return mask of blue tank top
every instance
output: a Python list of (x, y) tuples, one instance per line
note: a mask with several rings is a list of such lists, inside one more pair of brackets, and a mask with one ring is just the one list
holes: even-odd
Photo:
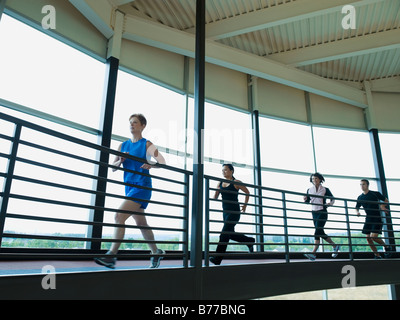
[[(134, 143), (130, 140), (124, 141), (121, 147), (121, 152), (127, 152), (131, 155), (143, 159), (147, 159), (147, 154), (146, 149), (147, 141), (144, 137), (142, 139)], [(151, 177), (146, 176), (130, 172), (124, 171), (124, 182), (127, 183), (151, 187), (152, 185)], [(132, 170), (143, 173), (149, 174), (149, 170), (143, 169), (140, 167), (144, 164), (141, 162), (129, 159), (126, 159), (123, 163), (123, 167), (126, 169)]]

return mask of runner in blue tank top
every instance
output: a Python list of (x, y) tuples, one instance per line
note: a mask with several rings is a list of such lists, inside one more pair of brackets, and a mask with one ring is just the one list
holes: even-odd
[[(115, 216), (115, 223), (124, 225), (127, 219), (132, 215), (138, 227), (145, 227), (140, 229), (145, 240), (150, 241), (154, 241), (154, 235), (152, 231), (149, 227), (145, 216), (137, 213), (143, 213), (147, 207), (151, 196), (152, 181), (148, 170), (154, 167), (149, 164), (118, 156), (116, 156), (113, 165), (117, 167), (124, 166), (125, 196), (131, 199), (124, 200), (119, 209), (124, 212), (129, 210), (132, 214), (117, 212)], [(122, 143), (119, 148), (119, 151), (148, 161), (153, 157), (159, 164), (165, 164), (165, 160), (156, 147), (149, 141), (142, 137), (142, 133), (147, 124), (146, 118), (140, 114), (134, 114), (129, 119), (132, 138)], [(113, 255), (109, 257), (96, 258), (95, 262), (101, 265), (111, 268), (115, 267), (116, 260), (115, 256), (119, 249), (121, 242), (114, 242), (107, 254)], [(151, 268), (157, 268), (162, 258), (163, 250), (158, 249), (155, 243), (149, 242), (149, 246), (153, 254), (157, 254), (157, 256), (151, 258)], [(125, 233), (125, 227), (117, 227), (114, 231), (114, 239), (123, 240)], [(113, 171), (117, 171), (116, 167)]]

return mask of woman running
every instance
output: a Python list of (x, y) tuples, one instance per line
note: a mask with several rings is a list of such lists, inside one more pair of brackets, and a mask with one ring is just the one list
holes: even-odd
[[(328, 216), (327, 207), (333, 205), (335, 201), (332, 194), (330, 190), (321, 184), (326, 181), (323, 176), (319, 173), (315, 173), (310, 176), (310, 182), (314, 185), (307, 190), (307, 196), (304, 196), (304, 201), (312, 204), (312, 211), (313, 221), (315, 228), (315, 235), (314, 233), (315, 240), (313, 252), (309, 254), (304, 255), (313, 262), (316, 258), (316, 252), (320, 244), (320, 237), (326, 241), (332, 245), (334, 249), (334, 253), (332, 255), (333, 259), (337, 257), (340, 246), (335, 244), (329, 236), (325, 234), (324, 227), (327, 221)], [(327, 205), (325, 196), (330, 198), (330, 201)], [(314, 196), (321, 196), (319, 197), (312, 197)]]
[[(148, 171), (155, 166), (149, 164), (129, 159), (124, 157), (116, 156), (113, 165), (119, 168), (122, 164), (124, 168), (129, 170), (124, 171), (125, 193), (126, 197), (132, 198), (124, 200), (115, 215), (115, 223), (119, 225), (124, 225), (128, 218), (132, 215), (144, 238), (147, 241), (152, 253), (158, 255), (151, 258), (151, 263), (150, 268), (158, 268), (162, 255), (166, 253), (162, 250), (158, 249), (154, 242), (154, 236), (153, 231), (149, 228), (146, 218), (143, 214), (148, 205), (151, 195), (152, 181)], [(153, 157), (159, 164), (165, 164), (165, 160), (156, 147), (149, 141), (142, 137), (142, 133), (147, 124), (146, 118), (141, 114), (134, 114), (129, 117), (130, 129), (133, 138), (122, 143), (119, 147), (118, 151), (143, 159), (149, 160)], [(111, 257), (96, 258), (95, 262), (109, 268), (115, 268), (116, 260), (115, 256), (119, 249), (121, 242), (113, 242), (110, 249), (107, 253)], [(114, 240), (123, 240), (125, 233), (125, 227), (116, 227), (114, 230)], [(125, 212), (127, 211), (132, 212), (131, 214)], [(115, 167), (113, 171), (118, 170)]]
[[(233, 240), (239, 242), (255, 243), (255, 239), (247, 236), (241, 233), (237, 233), (234, 229), (240, 218), (240, 212), (245, 212), (249, 198), (249, 190), (243, 185), (234, 184), (233, 182), (241, 183), (233, 177), (234, 167), (230, 164), (223, 164), (222, 174), (226, 180), (231, 180), (231, 183), (219, 182), (218, 189), (215, 193), (214, 198), (215, 200), (221, 193), (223, 201), (222, 205), (223, 209), (223, 219), (224, 223), (219, 240), (220, 244), (217, 245), (216, 253), (220, 254), (224, 254), (227, 248), (227, 244), (221, 244), (229, 242), (229, 240)], [(240, 211), (240, 206), (238, 200), (238, 193), (241, 189), (246, 195), (245, 202)], [(210, 257), (211, 262), (216, 265), (220, 265), (223, 256)], [(253, 252), (253, 244), (248, 244), (249, 251)]]

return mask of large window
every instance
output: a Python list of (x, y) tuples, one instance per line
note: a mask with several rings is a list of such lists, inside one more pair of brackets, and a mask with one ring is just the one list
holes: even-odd
[(99, 117), (103, 95), (105, 68), (104, 64), (69, 46), (46, 35), (6, 15), (2, 15), (0, 27), (0, 43), (1, 49), (0, 58), (0, 99), (4, 99), (14, 103), (95, 128), (98, 128)]
[[(311, 131), (309, 126), (283, 121), (260, 117), (260, 133), (261, 155), (262, 167), (305, 172), (310, 172), (314, 171), (314, 164)], [(287, 188), (284, 189), (290, 188), (290, 183), (287, 183)], [(272, 181), (268, 183), (276, 183)]]
[[(0, 27), (1, 58), (0, 63), (0, 112), (94, 143), (98, 140), (95, 134), (98, 127), (104, 88), (105, 64), (57, 40), (6, 15), (2, 15)], [(11, 189), (12, 196), (8, 206), (8, 216), (5, 222), (4, 232), (10, 234), (21, 234), (32, 235), (32, 239), (23, 239), (3, 238), (2, 247), (35, 247), (84, 248), (84, 241), (49, 241), (34, 238), (58, 234), (63, 236), (84, 237), (88, 227), (84, 224), (89, 218), (89, 208), (93, 198), (91, 192), (94, 183), (95, 165), (84, 159), (96, 159), (96, 152), (92, 149), (23, 127)], [(1, 120), (1, 133), (12, 136), (14, 126)], [(0, 138), (0, 152), (7, 155), (10, 151), (10, 141)], [(0, 161), (1, 171), (6, 170), (7, 160), (3, 156)], [(66, 120), (70, 127), (54, 123)], [(83, 206), (66, 205), (74, 202)], [(83, 126), (86, 132), (80, 131)], [(3, 177), (0, 186), (3, 188)], [(21, 111), (11, 110), (10, 107)], [(72, 223), (73, 219), (79, 223)], [(59, 219), (56, 223), (53, 219)]]
[(379, 136), (381, 147), (384, 167), (386, 178), (390, 180), (387, 182), (390, 201), (393, 202), (400, 203), (400, 155), (397, 148), (393, 146), (400, 146), (400, 134), (380, 133)]
[[(113, 134), (125, 137), (130, 137), (129, 124), (129, 118), (132, 114), (141, 113), (147, 118), (147, 126), (143, 134), (149, 140), (150, 140), (159, 147), (182, 151), (185, 151), (185, 116), (186, 112), (185, 107), (185, 97), (184, 95), (145, 80), (123, 71), (119, 71), (115, 107), (113, 126)], [(177, 165), (175, 163), (170, 165)]]
[[(393, 230), (395, 231), (395, 236), (399, 236), (400, 226), (400, 204), (400, 181), (400, 158), (397, 146), (400, 144), (400, 134), (388, 133), (380, 133), (379, 136), (383, 160), (386, 179), (387, 179), (388, 196), (389, 200), (392, 204), (390, 207), (393, 226)], [(396, 250), (399, 251), (399, 247), (396, 247)]]
[(374, 166), (370, 138), (368, 132), (334, 129), (329, 128), (313, 127), (314, 134), (317, 168), (321, 173), (326, 174), (346, 176), (371, 177), (375, 177)]
[[(185, 161), (184, 155), (186, 138), (185, 123), (186, 115), (185, 96), (180, 93), (143, 79), (124, 71), (120, 70), (118, 74), (118, 78), (113, 125), (113, 134), (118, 137), (112, 141), (112, 148), (117, 150), (122, 141), (132, 138), (129, 128), (129, 117), (133, 114), (143, 113), (147, 120), (147, 124), (142, 136), (156, 145), (166, 160), (167, 165), (184, 169)], [(160, 191), (153, 190), (151, 201), (175, 204), (183, 204), (182, 197), (169, 194), (160, 190), (165, 190), (183, 193), (183, 185), (152, 178), (153, 188)], [(109, 182), (107, 186), (107, 193), (114, 195), (106, 197), (106, 207), (118, 209), (122, 201), (119, 197), (125, 195), (124, 184)], [(171, 206), (150, 203), (145, 211), (154, 214), (182, 217), (183, 209)], [(147, 222), (153, 227), (182, 228), (182, 220), (166, 219), (149, 215)], [(152, 169), (149, 174), (183, 182), (183, 174), (161, 169)], [(156, 239), (173, 240), (181, 236), (177, 232), (157, 231)], [(126, 239), (141, 239), (140, 229), (130, 228), (126, 232)], [(118, 182), (123, 182), (123, 170), (115, 172), (109, 170), (109, 178)], [(114, 212), (106, 211), (104, 221), (110, 223), (114, 223)], [(103, 238), (112, 237), (113, 227), (106, 227), (103, 231)], [(122, 249), (139, 248), (147, 249), (147, 245), (129, 245), (123, 244)], [(169, 246), (161, 245), (161, 248), (178, 250), (180, 248), (173, 245)], [(134, 224), (133, 219), (129, 219), (128, 224)], [(103, 242), (103, 247), (107, 248), (109, 244)], [(115, 158), (112, 154), (110, 162)]]

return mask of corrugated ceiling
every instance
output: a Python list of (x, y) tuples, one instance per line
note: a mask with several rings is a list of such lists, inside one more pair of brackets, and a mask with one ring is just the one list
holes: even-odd
[[(314, 0), (315, 5), (298, 6), (310, 0), (206, 0), (207, 30), (213, 30), (216, 35), (213, 41), (260, 56), (295, 66), (300, 69), (329, 79), (355, 81), (371, 80), (400, 76), (400, 36), (398, 37), (400, 29), (400, 0), (353, 0), (356, 11), (356, 30), (342, 28), (342, 21), (345, 16), (341, 11), (343, 0), (331, 0), (331, 8), (326, 0)], [(130, 14), (134, 13), (175, 29), (194, 33), (196, 0), (136, 0), (122, 6), (120, 10), (129, 9)], [(260, 23), (248, 29), (234, 30), (237, 25), (249, 25), (256, 14), (264, 14), (268, 21), (265, 27)], [(318, 1), (318, 6), (322, 5), (322, 9), (316, 8)], [(235, 31), (231, 36), (230, 31)]]

